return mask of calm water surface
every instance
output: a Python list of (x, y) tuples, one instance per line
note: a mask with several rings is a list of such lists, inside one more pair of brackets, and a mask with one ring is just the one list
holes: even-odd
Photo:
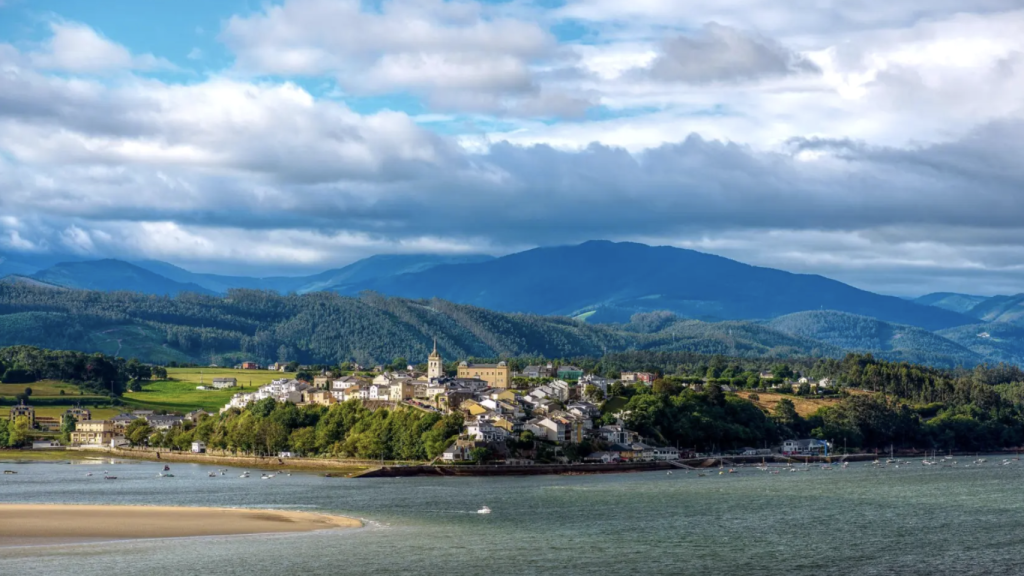
[[(5, 463), (2, 468), (18, 470), (17, 476), (0, 476), (0, 502), (174, 505), (296, 509), (348, 515), (366, 520), (366, 529), (284, 535), (209, 537), (0, 549), (0, 574), (238, 574), (584, 574), (588, 575), (697, 574), (1024, 574), (1024, 464), (1001, 465), (1002, 458), (992, 457), (983, 467), (939, 468), (915, 464), (879, 469), (860, 463), (845, 469), (771, 475), (748, 468), (734, 475), (674, 472), (569, 477), (337, 479), (297, 473), (264, 481), (239, 478), (239, 469), (211, 479), (207, 475), (215, 467), (173, 464), (174, 478), (157, 478), (160, 465), (152, 463)], [(489, 516), (474, 513), (482, 504), (494, 509)], [(120, 479), (103, 481), (104, 469)]]

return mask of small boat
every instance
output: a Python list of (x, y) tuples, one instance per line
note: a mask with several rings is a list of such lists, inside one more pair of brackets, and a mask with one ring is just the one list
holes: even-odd
[(104, 479), (107, 480), (115, 480), (118, 478), (115, 476), (104, 476)]
[(698, 476), (699, 477), (704, 477), (707, 475), (703, 473), (699, 473)]
[(668, 475), (672, 475), (672, 471), (668, 471), (667, 474)]
[(89, 472), (91, 473), (87, 473), (85, 476), (89, 477), (93, 476), (93, 473)]
[(476, 512), (479, 514), (489, 514), (492, 512), (490, 508), (486, 506), (484, 506)]
[(5, 470), (2, 472), (6, 475), (12, 475), (17, 474), (17, 472), (12, 470)]
[(208, 475), (208, 477), (214, 478), (212, 477), (217, 477), (217, 474), (213, 472), (210, 472)]
[(159, 473), (158, 476), (159, 477), (174, 477), (174, 475), (172, 474)]
[(170, 470), (170, 469), (168, 465), (164, 465), (163, 470), (164, 471), (166, 472)]

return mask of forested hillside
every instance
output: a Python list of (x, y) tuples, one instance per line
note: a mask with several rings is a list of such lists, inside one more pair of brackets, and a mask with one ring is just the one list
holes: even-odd
[(283, 296), (269, 291), (233, 290), (225, 297), (185, 293), (173, 297), (121, 292), (62, 290), (17, 283), (0, 284), (0, 345), (25, 345), (96, 352), (160, 363), (189, 362), (225, 365), (248, 359), (263, 362), (296, 360), (305, 363), (336, 363), (349, 360), (365, 364), (387, 363), (397, 357), (425, 359), (435, 336), (446, 359), (538, 356), (564, 358), (628, 351), (686, 351), (748, 358), (841, 357), (850, 350), (876, 353), (879, 357), (948, 367), (1013, 358), (1005, 349), (990, 357), (925, 331), (837, 313), (810, 313), (781, 319), (769, 324), (750, 322), (701, 322), (662, 312), (635, 315), (627, 325), (596, 325), (570, 318), (503, 313), (439, 300), (410, 300), (367, 293), (353, 298), (326, 292)]
[(971, 366), (984, 362), (986, 357), (940, 335), (915, 327), (883, 322), (872, 318), (832, 311), (809, 311), (783, 316), (772, 320), (768, 325), (787, 334), (818, 340), (848, 351), (870, 352), (887, 360), (911, 362), (935, 366), (952, 367), (960, 365)]
[[(245, 358), (259, 361), (296, 360), (306, 363), (336, 363), (348, 360), (369, 364), (400, 358), (426, 358), (434, 336), (446, 358), (533, 356), (559, 358), (635, 349), (691, 349), (712, 353), (764, 355), (774, 348), (765, 344), (744, 346), (667, 334), (639, 334), (564, 318), (501, 313), (437, 300), (413, 301), (368, 294), (355, 298), (325, 292), (285, 296), (263, 291), (233, 290), (224, 298), (192, 294), (169, 297), (85, 291), (56, 291), (22, 285), (0, 285), (0, 343), (94, 351), (130, 353), (142, 359), (160, 361), (191, 359), (208, 363), (231, 363)], [(784, 353), (810, 355), (813, 350), (790, 338)]]

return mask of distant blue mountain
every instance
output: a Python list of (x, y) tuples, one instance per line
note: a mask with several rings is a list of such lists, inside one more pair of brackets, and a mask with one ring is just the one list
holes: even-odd
[(1010, 296), (996, 296), (987, 299), (975, 306), (967, 314), (982, 321), (1011, 323), (1019, 326), (1024, 326), (1024, 293)]
[(954, 293), (940, 292), (922, 296), (913, 300), (916, 303), (940, 308), (963, 314), (969, 313), (974, 307), (988, 299), (988, 297), (974, 295)]
[(539, 248), (478, 263), (443, 265), (422, 271), (337, 287), (338, 292), (352, 294), (367, 288), (387, 295), (411, 298), (437, 298), (501, 311), (574, 316), (585, 312), (606, 309), (605, 318), (627, 318), (632, 313), (667, 310), (684, 317), (708, 320), (766, 319), (808, 310), (835, 310), (933, 330), (975, 323), (975, 319), (953, 312), (863, 290), (821, 276), (797, 274), (745, 264), (721, 257), (675, 247), (652, 247), (641, 244), (593, 241), (575, 246)]
[(297, 277), (271, 277), (261, 278), (195, 273), (165, 262), (155, 261), (135, 262), (136, 265), (178, 282), (195, 284), (222, 295), (232, 288), (244, 288), (270, 290), (285, 294), (294, 292), (302, 294), (368, 282), (380, 278), (399, 274), (420, 272), (439, 265), (483, 262), (494, 258), (487, 255), (454, 255), (412, 254), (408, 255), (377, 255), (363, 259), (338, 269), (329, 270), (314, 275)]
[(92, 261), (60, 263), (32, 275), (32, 279), (54, 285), (70, 288), (103, 291), (128, 291), (148, 294), (173, 296), (185, 292), (191, 292), (211, 295), (215, 293), (194, 283), (178, 282), (126, 262), (110, 259)]
[(303, 277), (273, 277), (261, 278), (195, 273), (168, 263), (154, 260), (134, 262), (107, 259), (59, 263), (29, 274), (10, 272), (12, 276), (27, 277), (64, 287), (108, 291), (132, 291), (162, 295), (192, 292), (207, 294), (226, 294), (228, 290), (235, 288), (269, 290), (284, 294), (323, 291), (336, 287), (344, 289), (353, 284), (360, 285), (380, 278), (399, 274), (421, 272), (438, 265), (483, 262), (494, 258), (486, 255), (427, 255), (382, 255), (370, 257), (341, 268)]
[(9, 253), (0, 253), (0, 277), (12, 275), (29, 276), (49, 267), (62, 262), (71, 262), (84, 260), (76, 255), (58, 254), (39, 254), (7, 252)]

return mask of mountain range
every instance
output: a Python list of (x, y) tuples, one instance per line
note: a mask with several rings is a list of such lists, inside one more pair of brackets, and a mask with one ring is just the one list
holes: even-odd
[[(484, 255), (381, 255), (311, 276), (258, 278), (195, 273), (164, 262), (103, 260), (50, 263), (34, 272), (23, 258), (16, 268), (24, 272), (4, 279), (0, 284), (39, 291), (58, 288), (173, 296), (189, 293), (215, 298), (235, 289), (251, 289), (296, 295), (330, 292), (349, 297), (371, 292), (411, 302), (436, 301), (505, 313), (497, 323), (515, 324), (517, 318), (563, 317), (557, 322), (572, 322), (575, 330), (605, 329), (620, 339), (615, 349), (651, 349), (709, 351), (737, 356), (840, 355), (848, 351), (871, 352), (886, 358), (945, 366), (998, 362), (1024, 363), (1024, 295), (988, 297), (948, 293), (931, 294), (912, 300), (871, 293), (827, 278), (758, 267), (691, 250), (592, 240), (581, 245), (539, 248), (496, 258)], [(15, 325), (40, 333), (33, 323), (43, 322), (49, 331), (55, 329), (54, 317), (19, 317)], [(488, 347), (487, 352), (508, 354), (539, 350), (549, 345), (538, 343), (538, 347)], [(36, 313), (41, 311), (12, 302), (3, 313)], [(0, 341), (11, 341), (12, 334), (0, 332)], [(350, 298), (345, 302), (362, 302), (365, 298)], [(18, 260), (0, 258), (0, 265)]]

